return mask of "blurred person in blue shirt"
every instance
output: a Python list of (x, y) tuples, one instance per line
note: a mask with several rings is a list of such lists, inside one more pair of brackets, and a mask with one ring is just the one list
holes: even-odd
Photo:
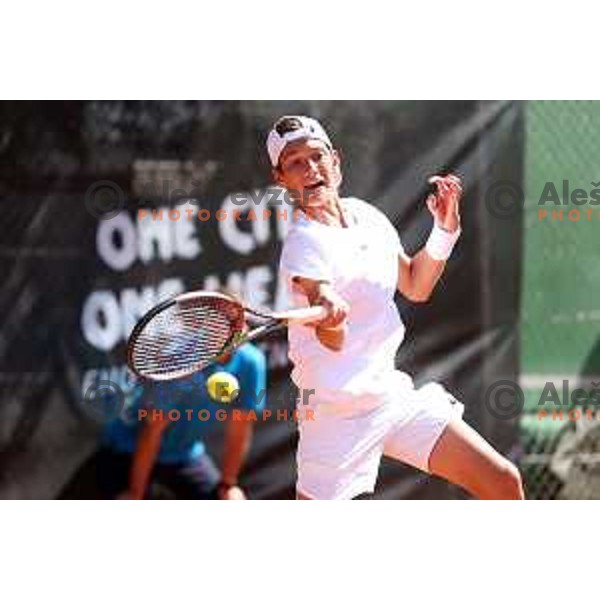
[[(246, 499), (245, 494), (238, 484), (238, 478), (251, 442), (253, 427), (250, 413), (260, 414), (266, 403), (267, 368), (264, 353), (255, 346), (248, 343), (220, 361), (182, 380), (166, 382), (147, 382), (137, 384), (119, 417), (106, 425), (101, 436), (101, 447), (97, 459), (97, 477), (101, 492), (105, 497), (125, 499), (143, 499), (148, 497), (151, 482), (164, 486), (179, 498), (194, 499)], [(231, 373), (239, 381), (239, 395), (229, 404), (219, 403), (209, 397), (206, 385), (207, 380), (212, 374), (221, 371)], [(222, 464), (219, 470), (205, 448), (202, 437), (217, 419), (226, 422)], [(233, 419), (234, 409), (241, 418)]]

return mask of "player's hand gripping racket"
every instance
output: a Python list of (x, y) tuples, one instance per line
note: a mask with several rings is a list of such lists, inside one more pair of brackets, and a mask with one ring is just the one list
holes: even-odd
[[(128, 363), (131, 370), (142, 378), (161, 381), (181, 378), (202, 369), (246, 342), (257, 339), (274, 331), (284, 328), (290, 323), (308, 323), (320, 321), (327, 316), (327, 308), (317, 306), (268, 314), (250, 308), (233, 298), (221, 293), (200, 291), (185, 293), (164, 302), (151, 309), (137, 324), (131, 333), (128, 344)], [(245, 325), (248, 318), (262, 323), (251, 330)]]

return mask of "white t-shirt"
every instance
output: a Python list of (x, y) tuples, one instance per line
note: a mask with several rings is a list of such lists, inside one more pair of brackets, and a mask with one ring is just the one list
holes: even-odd
[(341, 206), (349, 226), (345, 228), (325, 225), (304, 215), (292, 223), (283, 246), (280, 264), (280, 275), (285, 278), (292, 307), (303, 307), (309, 305), (306, 297), (291, 280), (296, 276), (330, 282), (335, 290), (350, 306), (347, 335), (342, 350), (337, 352), (328, 349), (319, 342), (314, 328), (303, 325), (289, 325), (289, 356), (294, 366), (292, 378), (301, 389), (334, 390), (355, 394), (375, 391), (373, 387), (383, 374), (393, 370), (397, 350), (403, 339), (405, 329), (393, 299), (397, 287), (399, 255), (404, 253), (397, 231), (388, 219), (380, 210), (364, 201), (354, 198), (342, 198)]

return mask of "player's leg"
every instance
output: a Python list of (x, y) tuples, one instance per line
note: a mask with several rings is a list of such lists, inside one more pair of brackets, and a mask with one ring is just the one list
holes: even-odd
[(472, 428), (462, 420), (463, 406), (438, 383), (429, 383), (418, 389), (410, 390), (399, 386), (396, 392), (402, 396), (402, 402), (390, 402), (389, 419), (393, 424), (385, 438), (384, 454), (388, 456), (445, 479), (463, 488), (477, 498), (486, 499), (523, 499), (521, 478), (517, 468), (499, 453)]
[(460, 419), (452, 419), (438, 439), (429, 457), (429, 472), (443, 478), (461, 487), (476, 497), (482, 499), (524, 499), (521, 477), (518, 469), (508, 460), (499, 453), (469, 425)]

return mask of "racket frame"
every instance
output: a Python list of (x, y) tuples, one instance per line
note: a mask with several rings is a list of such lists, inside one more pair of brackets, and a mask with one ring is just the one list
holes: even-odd
[[(150, 309), (135, 325), (129, 337), (127, 345), (127, 360), (129, 368), (135, 375), (144, 380), (165, 381), (180, 379), (192, 374), (217, 361), (224, 356), (234, 351), (241, 345), (277, 331), (285, 329), (290, 322), (304, 324), (315, 322), (326, 317), (327, 309), (321, 306), (314, 306), (271, 313), (265, 313), (249, 307), (236, 298), (219, 292), (194, 291), (180, 294), (165, 300)], [(267, 318), (268, 322), (248, 331), (247, 326), (242, 330), (233, 331), (218, 354), (206, 365), (184, 375), (170, 376), (150, 376), (140, 373), (134, 366), (134, 350), (135, 342), (145, 327), (156, 315), (177, 304), (184, 304), (201, 298), (213, 298), (217, 300), (225, 300), (237, 306), (246, 324), (246, 314), (263, 319)]]

